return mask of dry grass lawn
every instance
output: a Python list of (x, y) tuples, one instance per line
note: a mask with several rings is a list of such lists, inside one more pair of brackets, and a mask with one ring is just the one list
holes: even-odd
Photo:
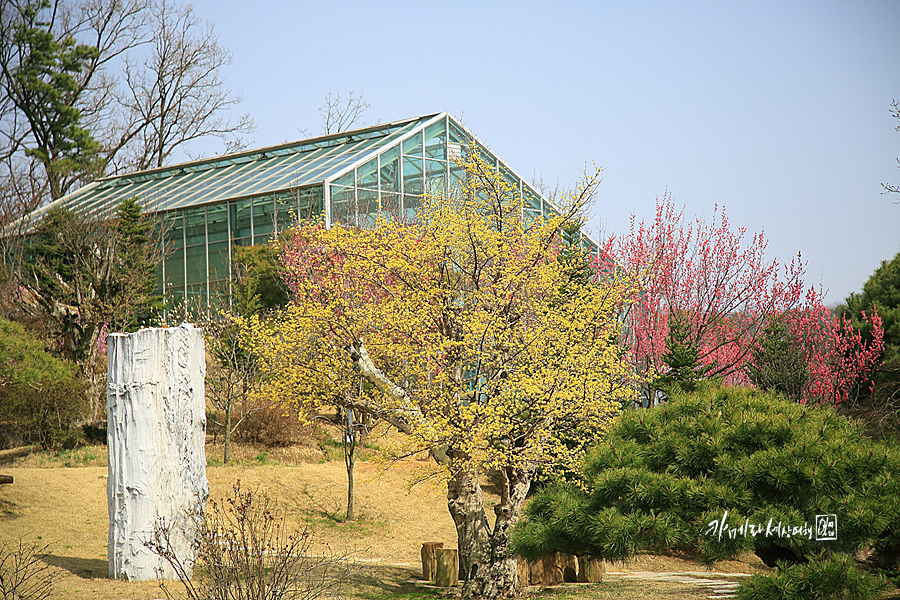
[[(374, 599), (397, 595), (409, 598), (429, 597), (443, 593), (419, 582), (421, 543), (428, 541), (443, 541), (446, 547), (455, 547), (455, 528), (447, 510), (444, 492), (439, 485), (424, 482), (409, 489), (409, 482), (427, 463), (415, 460), (405, 461), (383, 471), (376, 462), (357, 462), (356, 481), (357, 521), (342, 523), (346, 499), (346, 471), (333, 452), (298, 447), (282, 449), (237, 448), (238, 465), (215, 466), (222, 448), (210, 446), (206, 449), (212, 466), (207, 469), (212, 498), (222, 498), (238, 480), (243, 489), (260, 487), (274, 497), (293, 525), (311, 528), (317, 541), (339, 552), (350, 552), (363, 565), (361, 574), (349, 591), (352, 596)], [(149, 600), (164, 596), (156, 582), (131, 583), (107, 579), (107, 549), (108, 518), (106, 492), (107, 473), (104, 447), (91, 447), (55, 456), (36, 454), (15, 458), (0, 453), (0, 474), (14, 476), (14, 484), (0, 486), (0, 540), (11, 541), (23, 537), (49, 546), (45, 561), (58, 576), (55, 597), (76, 600), (124, 599)], [(588, 587), (569, 586), (544, 592), (543, 597), (565, 597), (571, 594), (593, 598), (707, 598), (696, 586), (661, 582), (631, 582), (611, 577), (609, 582)], [(703, 569), (693, 562), (661, 557), (642, 557), (625, 565), (610, 565), (610, 571), (697, 571)], [(761, 567), (737, 562), (717, 565), (717, 571), (745, 571)], [(179, 593), (178, 584), (170, 584), (169, 589)], [(488, 493), (488, 504), (497, 500)]]

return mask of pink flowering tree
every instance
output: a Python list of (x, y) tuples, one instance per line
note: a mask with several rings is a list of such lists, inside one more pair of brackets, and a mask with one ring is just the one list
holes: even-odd
[(821, 294), (803, 285), (804, 264), (798, 256), (787, 264), (765, 258), (767, 242), (762, 233), (749, 235), (745, 228), (732, 229), (724, 210), (716, 206), (711, 219), (686, 220), (668, 193), (658, 202), (653, 223), (638, 222), (633, 215), (629, 233), (607, 241), (599, 260), (610, 262), (641, 279), (643, 291), (627, 310), (624, 342), (636, 371), (646, 374), (645, 400), (652, 404), (657, 395), (653, 382), (656, 375), (665, 375), (669, 368), (663, 359), (667, 351), (671, 317), (678, 315), (681, 341), (695, 348), (704, 377), (718, 377), (730, 384), (748, 384), (747, 367), (755, 349), (759, 349), (767, 322), (779, 314), (788, 321), (788, 330), (800, 343), (809, 381), (802, 400), (841, 402), (858, 377), (869, 372), (878, 359), (879, 341), (864, 345), (850, 325), (834, 319), (823, 305)]

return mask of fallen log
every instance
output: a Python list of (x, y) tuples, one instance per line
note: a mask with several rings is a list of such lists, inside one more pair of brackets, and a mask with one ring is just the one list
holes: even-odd
[(0, 484), (12, 484), (13, 482), (13, 477), (11, 476), (4, 475), (0, 475)]

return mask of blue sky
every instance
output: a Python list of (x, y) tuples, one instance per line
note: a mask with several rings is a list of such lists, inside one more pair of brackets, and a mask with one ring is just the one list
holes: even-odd
[(900, 133), (888, 110), (893, 97), (900, 101), (900, 1), (873, 2), (485, 2), (317, 2), (200, 0), (193, 2), (198, 15), (212, 22), (235, 59), (223, 73), (230, 87), (244, 96), (243, 109), (254, 116), (258, 130), (248, 138), (252, 147), (269, 145), (322, 133), (317, 110), (327, 92), (362, 94), (372, 106), (362, 119), (366, 125), (441, 111), (452, 112), (526, 180), (537, 173), (548, 183), (572, 184), (586, 160), (607, 168), (590, 224), (593, 232), (619, 233), (627, 229), (630, 215), (651, 220), (657, 198), (668, 191), (687, 216), (712, 214), (715, 205), (724, 205), (732, 225), (766, 233), (769, 255), (786, 263), (799, 252), (808, 264), (806, 281), (828, 289), (827, 302), (837, 302), (860, 288), (879, 263), (900, 250), (900, 195), (882, 195), (881, 182), (900, 184)]

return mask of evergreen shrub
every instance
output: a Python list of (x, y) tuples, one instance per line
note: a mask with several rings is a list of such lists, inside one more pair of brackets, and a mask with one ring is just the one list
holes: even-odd
[[(643, 550), (694, 555), (708, 564), (752, 550), (771, 566), (801, 565), (824, 552), (855, 553), (873, 567), (896, 571), (900, 560), (900, 448), (865, 437), (860, 423), (838, 415), (834, 408), (799, 405), (758, 390), (702, 384), (697, 393), (674, 395), (666, 404), (652, 409), (625, 411), (601, 443), (585, 457), (582, 485), (564, 484), (549, 487), (536, 494), (512, 536), (516, 553), (533, 558), (555, 551), (620, 560)], [(817, 540), (817, 515), (834, 515), (836, 540)]]
[(79, 378), (77, 365), (54, 357), (43, 350), (41, 343), (26, 332), (21, 325), (0, 319), (0, 423), (10, 424), (20, 429), (29, 440), (40, 444), (48, 449), (57, 449), (79, 443), (82, 433), (72, 426), (76, 421), (84, 419), (88, 411), (88, 402), (85, 393), (85, 383)]

